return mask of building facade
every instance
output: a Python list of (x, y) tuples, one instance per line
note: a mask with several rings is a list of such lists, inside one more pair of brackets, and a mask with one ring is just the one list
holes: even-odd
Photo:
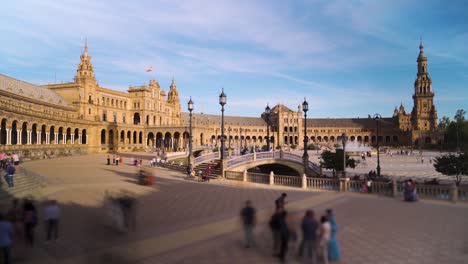
[[(181, 111), (181, 105), (176, 84), (173, 79), (167, 93), (155, 79), (140, 86), (129, 86), (126, 93), (99, 86), (86, 42), (73, 82), (38, 86), (0, 74), (0, 116), (1, 120), (0, 137), (0, 149), (8, 151), (22, 151), (24, 155), (38, 156), (56, 152), (70, 153), (75, 152), (90, 153), (120, 151), (140, 151), (150, 148), (156, 148), (172, 151), (185, 150), (188, 145), (189, 114)], [(348, 140), (363, 144), (374, 144), (378, 141), (383, 145), (394, 145), (419, 146), (440, 141), (437, 131), (437, 112), (435, 106), (431, 79), (428, 73), (427, 59), (421, 42), (417, 65), (417, 77), (414, 84), (413, 107), (411, 113), (407, 113), (402, 105), (394, 110), (393, 116), (379, 119), (380, 132), (377, 136), (377, 121), (372, 118), (308, 118), (306, 131), (310, 144), (331, 145), (341, 142), (342, 133), (346, 133)], [(303, 113), (300, 104), (295, 112), (281, 103), (273, 107), (269, 117), (271, 146), (277, 148), (297, 146), (303, 147), (304, 133), (304, 122)], [(225, 144), (227, 148), (236, 149), (266, 145), (267, 133), (265, 114), (255, 117), (225, 116)], [(208, 145), (213, 147), (220, 146), (221, 136), (221, 116), (194, 113), (193, 118), (193, 138), (194, 146)]]

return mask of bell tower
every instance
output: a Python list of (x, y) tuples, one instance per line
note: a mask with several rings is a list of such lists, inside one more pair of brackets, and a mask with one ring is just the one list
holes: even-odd
[(427, 58), (424, 52), (424, 47), (421, 39), (421, 42), (419, 47), (420, 51), (417, 59), (418, 67), (417, 77), (414, 84), (414, 93), (413, 97), (414, 104), (412, 112), (412, 123), (413, 129), (423, 131), (431, 131), (436, 129), (437, 125), (437, 112), (433, 102), (434, 94), (432, 87), (432, 81), (428, 73), (427, 64)]

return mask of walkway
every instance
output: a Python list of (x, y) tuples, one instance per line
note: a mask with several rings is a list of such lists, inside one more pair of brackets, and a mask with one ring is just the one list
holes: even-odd
[[(270, 236), (266, 223), (273, 210), (273, 201), (283, 190), (288, 193), (288, 208), (298, 222), (305, 208), (314, 208), (319, 215), (328, 207), (335, 208), (340, 229), (339, 238), (343, 249), (344, 263), (462, 263), (468, 252), (466, 246), (468, 210), (466, 205), (430, 202), (410, 204), (389, 198), (322, 192), (301, 191), (296, 189), (249, 184), (221, 180), (204, 183), (183, 180), (183, 174), (161, 168), (153, 169), (157, 178), (155, 188), (136, 186), (134, 178), (137, 169), (132, 166), (105, 166), (105, 155), (89, 155), (26, 163), (25, 167), (47, 176), (50, 185), (42, 192), (42, 198), (55, 198), (61, 204), (63, 212), (61, 239), (57, 244), (44, 244), (42, 225), (37, 229), (38, 247), (22, 257), (15, 256), (18, 263), (102, 263), (107, 262), (124, 263), (237, 263), (244, 260), (248, 263), (271, 263)], [(124, 235), (106, 227), (106, 217), (101, 208), (105, 190), (117, 191), (122, 189), (134, 193), (139, 198), (138, 225), (137, 232)], [(241, 236), (238, 213), (246, 199), (251, 199), (259, 211), (260, 222), (257, 229), (258, 245), (257, 249), (244, 249), (241, 245)], [(299, 262), (290, 257), (292, 263)]]

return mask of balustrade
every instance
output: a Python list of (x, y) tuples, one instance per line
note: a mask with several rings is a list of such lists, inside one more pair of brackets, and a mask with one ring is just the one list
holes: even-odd
[(334, 179), (316, 178), (307, 178), (307, 188), (320, 189), (330, 190), (334, 190), (339, 191), (340, 187), (340, 184), (338, 179)]
[(230, 180), (243, 181), (243, 172), (231, 171), (225, 171), (225, 178)]
[(301, 187), (302, 185), (302, 177), (296, 176), (275, 175), (274, 175), (274, 184), (277, 185), (281, 185), (295, 187)]
[(269, 174), (254, 173), (248, 172), (247, 175), (247, 181), (250, 182), (258, 183), (269, 184)]

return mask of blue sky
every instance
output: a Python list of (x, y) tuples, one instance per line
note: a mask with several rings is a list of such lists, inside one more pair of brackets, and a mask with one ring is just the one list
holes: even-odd
[[(17, 0), (3, 2), (0, 23), (0, 73), (37, 84), (71, 81), (75, 73), (86, 36), (99, 85), (124, 92), (131, 85), (140, 85), (155, 77), (167, 91), (172, 77), (176, 79), (183, 110), (190, 95), (195, 103), (195, 112), (219, 114), (218, 96), (223, 86), (228, 97), (227, 115), (259, 116), (268, 102), (272, 105), (282, 102), (294, 110), (306, 96), (310, 105), (309, 117), (365, 117), (376, 112), (389, 117), (395, 106), (403, 102), (407, 111), (411, 111), (413, 86), (416, 75), (416, 64), (420, 35), (423, 39), (439, 115), (452, 117), (457, 109), (468, 109), (468, 9), (465, 1), (412, 1), (408, 0), (380, 1), (329, 0), (279, 1), (225, 1), (185, 0), (169, 1), (137, 0), (133, 1), (87, 0)], [(151, 75), (145, 71), (151, 65), (154, 71)]]

